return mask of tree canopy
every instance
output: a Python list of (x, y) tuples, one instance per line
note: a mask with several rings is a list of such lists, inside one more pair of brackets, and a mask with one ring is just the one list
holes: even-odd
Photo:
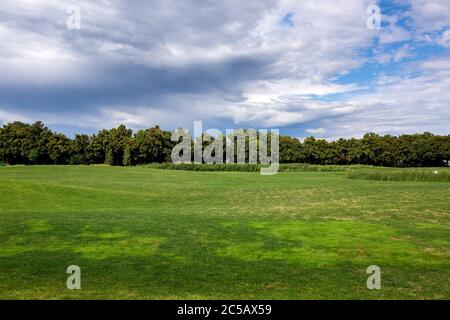
[[(61, 133), (54, 132), (38, 121), (32, 124), (14, 122), (3, 125), (0, 129), (0, 163), (13, 165), (18, 164), (97, 164), (106, 163), (112, 165), (133, 165), (157, 162), (170, 162), (171, 151), (176, 143), (171, 140), (171, 132), (163, 130), (158, 126), (135, 132), (123, 125), (108, 130), (103, 129), (92, 135), (78, 134), (72, 139)], [(336, 164), (340, 165), (357, 164), (363, 164), (379, 166), (408, 167), (443, 166), (450, 163), (450, 135), (442, 136), (426, 132), (419, 134), (406, 134), (397, 136), (368, 133), (361, 139), (354, 138), (331, 141), (309, 137), (302, 142), (297, 138), (286, 136), (280, 136), (280, 163)], [(209, 137), (202, 147), (206, 148), (215, 138)], [(248, 145), (245, 149), (248, 155)]]

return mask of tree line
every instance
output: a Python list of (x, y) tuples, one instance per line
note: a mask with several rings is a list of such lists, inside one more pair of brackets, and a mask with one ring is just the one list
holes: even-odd
[[(17, 122), (9, 123), (0, 128), (0, 163), (9, 165), (22, 164), (106, 164), (118, 166), (126, 166), (153, 163), (171, 162), (171, 151), (177, 143), (171, 140), (171, 132), (163, 130), (158, 126), (135, 132), (123, 125), (108, 130), (103, 129), (92, 135), (78, 134), (72, 139), (61, 133), (54, 132), (38, 121), (32, 124)], [(302, 142), (297, 138), (286, 136), (280, 136), (280, 163), (291, 163), (330, 164), (342, 165), (359, 164), (380, 166), (405, 167), (448, 166), (450, 158), (450, 134), (445, 136), (437, 135), (426, 132), (421, 134), (406, 134), (397, 136), (368, 133), (362, 138), (341, 139), (330, 142), (326, 140), (309, 137)], [(202, 146), (205, 147), (209, 144), (203, 140)], [(208, 141), (213, 141), (215, 138), (209, 137)]]

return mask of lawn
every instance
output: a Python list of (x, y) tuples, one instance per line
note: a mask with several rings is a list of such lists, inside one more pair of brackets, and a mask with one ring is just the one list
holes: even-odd
[[(69, 166), (18, 166), (0, 168), (0, 299), (318, 299), (450, 299), (450, 182), (418, 182), (348, 179), (346, 172), (282, 172), (274, 176), (263, 176), (250, 172), (194, 172), (156, 169), (145, 167)], [(81, 290), (67, 290), (65, 269), (72, 264), (80, 266), (82, 275)], [(381, 290), (368, 290), (366, 268), (377, 264), (381, 269)]]

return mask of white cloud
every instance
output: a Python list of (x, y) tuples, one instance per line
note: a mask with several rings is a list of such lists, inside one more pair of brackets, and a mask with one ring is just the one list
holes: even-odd
[(447, 30), (442, 33), (442, 34), (436, 41), (436, 43), (444, 47), (450, 48), (450, 30)]
[(382, 64), (394, 62), (399, 62), (407, 58), (414, 56), (412, 49), (409, 44), (405, 44), (403, 45), (397, 49), (392, 51), (393, 52), (386, 52), (383, 50), (375, 50), (374, 53), (374, 58), (377, 62)]
[(306, 132), (314, 135), (321, 135), (325, 133), (326, 133), (327, 130), (324, 128), (314, 128), (312, 129), (307, 129)]
[(34, 120), (30, 118), (18, 113), (16, 113), (5, 111), (0, 108), (0, 124), (3, 124), (15, 121), (31, 122)]
[(341, 136), (359, 136), (363, 133), (370, 132), (398, 134), (428, 131), (443, 134), (448, 134), (450, 111), (448, 104), (450, 100), (450, 59), (422, 63), (417, 69), (424, 72), (424, 76), (399, 78), (395, 76), (391, 79), (384, 75), (377, 88), (372, 92), (356, 96), (342, 103), (352, 103), (355, 107), (355, 112), (349, 113), (342, 117), (322, 119), (321, 125), (326, 126), (328, 138), (332, 139)]
[(395, 16), (391, 16), (383, 15), (381, 20), (389, 25), (382, 28), (378, 36), (379, 42), (381, 44), (387, 44), (405, 41), (409, 40), (411, 37), (411, 33), (407, 30), (400, 26), (398, 26), (398, 18), (400, 17)]
[(419, 31), (423, 32), (427, 32), (439, 30), (449, 25), (450, 23), (450, 0), (411, 0), (411, 12), (410, 14), (413, 20), (415, 25)]
[[(168, 128), (187, 126), (196, 119), (255, 126), (270, 127), (303, 124), (308, 132), (331, 137), (342, 135), (358, 135), (367, 131), (390, 132), (431, 129), (443, 132), (448, 125), (449, 77), (448, 59), (428, 60), (421, 64), (408, 65), (424, 75), (412, 78), (410, 70), (401, 70), (392, 75), (380, 75), (369, 93), (369, 81), (341, 84), (334, 82), (337, 76), (346, 74), (368, 62), (395, 63), (414, 57), (412, 44), (404, 44), (395, 50), (387, 51), (384, 46), (401, 42), (427, 39), (448, 48), (450, 18), (449, 1), (411, 0), (411, 11), (398, 16), (394, 14), (382, 18), (390, 24), (380, 31), (366, 29), (367, 8), (373, 1), (338, 0), (333, 2), (305, 0), (224, 1), (206, 1), (200, 6), (197, 1), (95, 1), (76, 0), (82, 11), (82, 30), (67, 30), (65, 23), (68, 16), (65, 10), (70, 1), (42, 0), (2, 0), (0, 8), (0, 104), (11, 106), (0, 113), (3, 119), (35, 118), (56, 124), (96, 127), (106, 127), (124, 123), (133, 127), (143, 127), (158, 123)], [(399, 25), (399, 18), (411, 16), (415, 31)], [(378, 37), (378, 44), (373, 56), (368, 57), (360, 53), (371, 48)], [(292, 22), (288, 27), (280, 22), (288, 13)], [(36, 100), (22, 98), (32, 92)]]

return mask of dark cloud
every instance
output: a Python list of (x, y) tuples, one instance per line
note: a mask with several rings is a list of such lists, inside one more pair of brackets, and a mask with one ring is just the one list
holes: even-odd
[[(123, 122), (136, 127), (160, 123), (167, 127), (188, 126), (195, 118), (221, 128), (226, 126), (285, 127), (290, 134), (301, 136), (314, 132), (325, 137), (359, 134), (365, 131), (393, 131), (425, 128), (423, 118), (442, 129), (442, 121), (432, 113), (447, 107), (449, 88), (447, 66), (437, 71), (429, 66), (416, 72), (426, 74), (427, 80), (416, 79), (413, 71), (392, 66), (392, 76), (372, 75), (371, 83), (378, 82), (371, 92), (359, 92), (367, 83), (369, 68), (365, 69), (367, 61), (389, 61), (394, 64), (401, 64), (403, 59), (410, 58), (415, 42), (431, 46), (445, 42), (443, 31), (431, 39), (397, 24), (396, 10), (384, 18), (391, 23), (378, 34), (366, 28), (367, 7), (372, 1), (339, 1), (332, 4), (327, 1), (201, 1), (114, 1), (2, 0), (0, 7), (0, 121), (19, 119), (39, 119), (70, 132), (72, 127), (98, 128)], [(438, 0), (439, 13), (429, 9), (424, 15), (417, 8), (423, 0), (411, 1), (410, 12), (401, 13), (411, 17), (420, 29), (435, 18), (440, 29), (448, 25), (449, 10), (444, 1)], [(81, 7), (81, 30), (66, 29), (68, 4)], [(355, 78), (354, 83), (338, 84), (335, 76), (352, 72), (356, 67), (366, 78)], [(398, 43), (408, 50), (391, 57), (386, 44)], [(387, 105), (395, 109), (397, 127), (390, 126)], [(438, 66), (446, 65), (446, 51)], [(378, 39), (377, 51), (371, 50), (374, 40)], [(435, 108), (422, 111), (424, 103)], [(433, 56), (420, 58), (433, 63)], [(410, 118), (411, 114), (420, 114), (421, 119)], [(374, 52), (371, 57), (364, 56), (363, 52)]]

